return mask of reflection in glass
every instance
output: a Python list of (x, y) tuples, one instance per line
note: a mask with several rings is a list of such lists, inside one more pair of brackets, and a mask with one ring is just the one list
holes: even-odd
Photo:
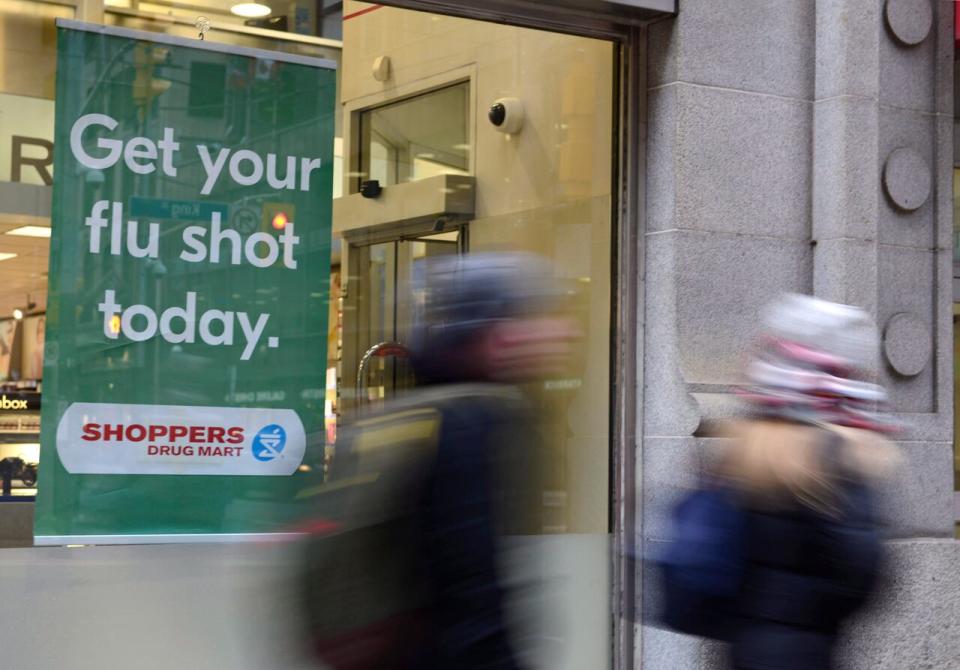
[(295, 1), (281, 4), (267, 0), (257, 0), (256, 4), (262, 6), (264, 14), (249, 14), (250, 10), (236, 9), (237, 4), (250, 4), (242, 0), (215, 1), (211, 0), (200, 0), (188, 4), (171, 0), (105, 0), (106, 9), (128, 10), (123, 14), (170, 19), (174, 17), (191, 22), (199, 15), (208, 16), (212, 33), (215, 37), (218, 30), (234, 26), (245, 27), (314, 36), (335, 40), (342, 39), (342, 2), (338, 0), (319, 0), (315, 2)]
[[(424, 261), (435, 256), (460, 253), (463, 236), (460, 230), (357, 247), (354, 253), (360, 268), (357, 301), (359, 307), (357, 326), (349, 335), (356, 339), (354, 345), (360, 361), (356, 370), (346, 370), (345, 380), (356, 385), (356, 401), (362, 409), (373, 409), (398, 391), (412, 387), (414, 383), (413, 373), (403, 349), (409, 342), (417, 311), (422, 306), (424, 289), (423, 276)], [(399, 347), (385, 346), (395, 342)]]
[(363, 112), (360, 117), (361, 139), (360, 170), (364, 179), (377, 180), (384, 186), (419, 180), (443, 174), (466, 175), (470, 172), (468, 134), (469, 112), (469, 81)]

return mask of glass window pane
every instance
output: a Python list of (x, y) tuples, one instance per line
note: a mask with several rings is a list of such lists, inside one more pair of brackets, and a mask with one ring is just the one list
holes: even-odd
[(361, 178), (376, 180), (383, 186), (419, 180), (443, 174), (469, 174), (469, 81), (363, 112), (360, 116), (361, 135), (360, 166)]
[[(426, 282), (436, 279), (419, 270), (428, 256), (439, 253), (529, 252), (547, 259), (582, 335), (570, 370), (524, 386), (525, 400), (537, 409), (527, 455), (540, 467), (522, 486), (534, 513), (522, 532), (534, 533), (513, 539), (552, 566), (539, 576), (561, 587), (551, 593), (551, 607), (527, 601), (533, 620), (563, 619), (568, 626), (556, 637), (565, 654), (531, 667), (576, 668), (607, 666), (611, 640), (609, 592), (590, 586), (609, 583), (611, 350), (611, 303), (616, 290), (611, 264), (616, 205), (613, 172), (616, 112), (615, 49), (609, 42), (377, 6), (347, 4), (344, 31), (343, 104), (351, 132), (345, 134), (347, 170), (356, 180), (375, 179), (387, 187), (445, 174), (469, 175), (475, 179), (475, 201), (471, 214), (405, 217), (420, 210), (419, 189), (396, 189), (375, 200), (348, 195), (359, 210), (341, 209), (351, 220), (334, 221), (353, 250), (347, 278), (350, 304), (344, 312), (343, 380), (354, 377), (363, 349), (349, 344), (358, 338), (374, 296), (363, 289), (368, 266), (356, 259), (361, 246), (393, 239), (397, 245), (394, 306), (376, 305), (392, 311), (397, 339), (404, 344)], [(509, 135), (495, 130), (487, 120), (488, 109), (496, 99), (519, 98), (526, 112), (521, 131)], [(387, 86), (370, 76), (370, 66), (378, 55), (391, 57), (394, 66)], [(457, 244), (441, 238), (426, 242), (425, 235), (452, 233), (451, 223), (458, 229)], [(347, 418), (357, 409), (348, 391), (342, 408)]]
[[(30, 500), (35, 494), (39, 452), (39, 392), (42, 375), (49, 239), (41, 235), (49, 229), (49, 191), (36, 188), (51, 185), (53, 175), (54, 103), (57, 55), (55, 19), (75, 17), (73, 7), (20, 0), (0, 0), (0, 182), (10, 182), (0, 203), (0, 233), (6, 233), (0, 251), (0, 335), (0, 390), (5, 396), (30, 398), (27, 410), (2, 409), (0, 419), (0, 494), (15, 500)], [(6, 521), (8, 530), (0, 539), (0, 546), (30, 544), (32, 538)], [(9, 516), (11, 510), (0, 505), (0, 513)], [(14, 309), (21, 311), (22, 319), (13, 318)]]
[(73, 7), (21, 0), (0, 0), (0, 93), (49, 99), (54, 99), (56, 59), (56, 41), (55, 18), (73, 18), (74, 12)]

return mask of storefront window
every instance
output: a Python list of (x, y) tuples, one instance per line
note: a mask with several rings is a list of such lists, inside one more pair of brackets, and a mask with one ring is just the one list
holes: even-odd
[[(345, 415), (366, 410), (413, 384), (403, 352), (417, 308), (418, 270), (430, 256), (505, 251), (529, 252), (548, 259), (584, 334), (573, 376), (549, 380), (528, 392), (541, 411), (542, 478), (535, 496), (542, 503), (534, 546), (550, 547), (552, 571), (545, 577), (565, 586), (554, 593), (567, 638), (563, 663), (551, 667), (604, 667), (610, 650), (609, 593), (587, 585), (609, 583), (610, 344), (611, 334), (613, 192), (614, 46), (603, 41), (351, 2), (345, 8), (342, 84), (347, 164), (343, 197), (334, 202), (334, 227), (343, 243), (345, 274), (340, 402)], [(524, 116), (509, 132), (489, 119), (490, 108), (503, 99)], [(371, 65), (381, 56), (392, 61), (387, 83), (371, 76)], [(377, 180), (384, 191), (377, 198), (358, 192), (362, 180)], [(400, 347), (380, 356), (384, 343)]]
[[(550, 553), (537, 578), (559, 586), (546, 612), (566, 648), (542, 656), (558, 668), (606, 667), (610, 656), (611, 307), (617, 289), (612, 261), (617, 204), (614, 176), (617, 107), (616, 48), (612, 42), (361, 3), (325, 0), (270, 5), (263, 17), (238, 17), (231, 4), (111, 0), (104, 5), (103, 24), (198, 40), (197, 16), (208, 18), (204, 41), (336, 61), (337, 73), (325, 79), (327, 101), (336, 98), (333, 151), (334, 235), (308, 235), (309, 225), (296, 221), (304, 249), (333, 244), (329, 268), (324, 257), (310, 269), (330, 276), (329, 288), (305, 294), (308, 317), (265, 332), (255, 355), (322, 332), (316, 314), (327, 314), (326, 351), (316, 351), (309, 378), (290, 395), (312, 412), (313, 430), (297, 473), (317, 477), (338, 447), (338, 429), (363, 410), (392, 398), (417, 382), (405, 352), (423, 299), (426, 263), (434, 257), (505, 251), (527, 252), (547, 260), (583, 335), (573, 372), (526, 389), (538, 409), (543, 477), (534, 492), (541, 511), (533, 534)], [(273, 184), (248, 188), (242, 160), (226, 170), (236, 182), (218, 203), (199, 197), (200, 160), (179, 166), (193, 177), (164, 181), (161, 195), (131, 187), (153, 182), (82, 170), (72, 175), (55, 174), (52, 167), (56, 70), (56, 18), (73, 18), (73, 8), (23, 0), (0, 0), (0, 321), (0, 500), (28, 499), (37, 492), (40, 422), (44, 350), (53, 357), (56, 329), (45, 347), (52, 184), (70, 177), (73, 191), (100, 189), (131, 217), (155, 218), (167, 263), (123, 252), (89, 252), (97, 201), (85, 205), (72, 221), (91, 215), (89, 237), (72, 237), (88, 278), (84, 298), (135, 284), (152, 303), (87, 309), (78, 302), (70, 340), (79, 357), (95, 346), (98, 365), (74, 374), (79, 388), (112, 385), (124, 370), (148, 366), (157, 376), (122, 378), (130, 395), (149, 387), (157, 407), (288, 411), (287, 387), (236, 388), (215, 398), (204, 377), (234, 383), (241, 367), (190, 348), (196, 341), (141, 339), (167, 358), (137, 361), (135, 346), (110, 340), (163, 330), (162, 313), (192, 309), (230, 324), (236, 308), (189, 299), (204, 278), (252, 310), (278, 313), (288, 299), (274, 284), (228, 267), (196, 269), (168, 248), (187, 226), (206, 227), (218, 212), (237, 235), (259, 235), (263, 245), (243, 245), (243, 260), (273, 278), (287, 259), (258, 257), (296, 216)], [(164, 42), (123, 53), (132, 91), (117, 76), (123, 131), (160, 137), (166, 117), (184, 121), (175, 131), (185, 154), (207, 141), (212, 149), (261, 154), (306, 152), (302, 138), (317, 117), (274, 80), (256, 100), (257, 83), (272, 79), (270, 57), (239, 65), (193, 59), (179, 72), (167, 67)], [(100, 470), (61, 494), (58, 505), (95, 502), (136, 529), (143, 507), (129, 506), (137, 487), (112, 490), (111, 472)], [(267, 528), (278, 508), (266, 493), (233, 498), (198, 521), (231, 529), (253, 521)], [(257, 425), (258, 447), (270, 457), (283, 448), (274, 425)], [(299, 383), (305, 361), (290, 354), (270, 371)], [(522, 115), (505, 126), (489, 121), (488, 111), (503, 99)], [(196, 506), (174, 504), (175, 535), (196, 522)], [(377, 180), (388, 195), (378, 200), (356, 193), (363, 180)], [(55, 244), (61, 283), (74, 259)], [(197, 203), (193, 219), (173, 214), (174, 207)], [(227, 347), (226, 325), (206, 338)], [(392, 64), (371, 77), (371, 65), (382, 56)], [(33, 537), (0, 538), (0, 544), (32, 544)], [(202, 498), (206, 477), (184, 495)], [(48, 368), (48, 394), (56, 384), (58, 368)], [(138, 245), (137, 232), (116, 244)], [(249, 477), (282, 487), (277, 478)], [(149, 116), (163, 106), (176, 114)], [(176, 96), (164, 93), (176, 78)], [(175, 383), (157, 384), (161, 372)]]
[[(54, 124), (54, 100), (56, 69), (56, 36), (54, 23), (57, 18), (73, 18), (73, 7), (17, 0), (0, 0), (0, 179), (0, 357), (0, 501), (30, 501), (35, 495), (39, 461), (40, 401), (42, 386), (47, 263), (49, 248), (49, 210)], [(29, 536), (16, 538), (0, 537), (0, 546), (30, 543)], [(0, 514), (10, 514), (0, 505)]]
[[(350, 176), (381, 181), (387, 195), (375, 200), (354, 192), (334, 204), (334, 228), (341, 231), (348, 255), (341, 395), (348, 405), (395, 392), (374, 383), (356, 399), (352, 383), (369, 348), (385, 341), (407, 341), (418, 254), (480, 252), (506, 250), (532, 252), (552, 261), (587, 334), (581, 352), (581, 374), (577, 379), (553, 380), (543, 389), (542, 400), (552, 419), (546, 427), (556, 448), (554, 488), (545, 493), (550, 503), (548, 532), (608, 532), (609, 373), (613, 115), (613, 45), (595, 40), (382, 7), (345, 21), (343, 80), (345, 123), (358, 128), (356, 150), (345, 149), (355, 162)], [(452, 198), (465, 186), (475, 189), (472, 212), (418, 212), (425, 195), (412, 183), (446, 176), (473, 180), (454, 185), (436, 182)], [(526, 116), (520, 131), (508, 135), (488, 120), (488, 110), (495, 101), (516, 96)], [(405, 54), (408, 60), (393, 73), (388, 93), (369, 73), (373, 55)], [(390, 31), (389, 26), (403, 24), (404, 32)]]
[[(54, 93), (56, 70), (56, 37), (54, 23), (57, 18), (73, 18), (73, 8), (51, 4), (18, 0), (0, 0), (0, 129), (0, 181), (18, 184), (50, 185), (52, 176), (52, 145), (54, 125)], [(30, 216), (39, 214), (31, 198), (32, 190), (8, 187), (0, 204), (0, 216), (14, 214)], [(22, 258), (6, 267), (23, 263)]]

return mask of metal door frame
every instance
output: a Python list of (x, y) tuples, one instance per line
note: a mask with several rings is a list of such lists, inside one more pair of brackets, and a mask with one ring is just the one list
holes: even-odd
[(646, 26), (633, 15), (590, 14), (558, 7), (555, 11), (533, 3), (478, 0), (462, 3), (457, 0), (388, 0), (384, 5), (614, 41), (618, 48), (616, 87), (618, 91), (613, 152), (614, 198), (614, 246), (611, 261), (612, 279), (616, 290), (612, 292), (611, 318), (611, 383), (610, 512), (612, 587), (613, 669), (622, 670), (641, 668), (640, 608), (642, 584), (642, 568), (632, 557), (641, 555), (640, 502), (642, 498), (641, 446), (642, 404), (640, 381), (643, 377), (643, 301), (645, 280), (644, 239), (646, 127)]
[[(363, 249), (382, 244), (395, 244), (391, 264), (395, 294), (388, 305), (394, 316), (391, 337), (384, 337), (381, 343), (376, 337), (366, 345), (373, 345), (386, 343), (406, 345), (397, 332), (397, 315), (400, 283), (409, 284), (409, 277), (404, 276), (400, 266), (400, 244), (404, 242), (414, 242), (437, 233), (430, 223), (415, 223), (386, 231), (370, 232), (360, 229), (346, 233), (338, 241), (341, 246), (341, 267), (345, 277), (362, 265), (358, 258)], [(362, 405), (362, 399), (354, 394), (356, 369), (369, 351), (350, 336), (351, 329), (344, 328), (340, 357), (340, 373), (343, 385), (341, 392), (341, 412), (350, 413)], [(369, 315), (360, 310), (361, 292), (357, 284), (368, 279), (349, 279), (342, 294), (344, 312), (354, 314), (356, 337), (365, 330)], [(469, 222), (457, 222), (446, 227), (444, 232), (458, 232), (458, 240), (450, 244), (456, 244), (458, 253), (465, 253), (469, 244)]]

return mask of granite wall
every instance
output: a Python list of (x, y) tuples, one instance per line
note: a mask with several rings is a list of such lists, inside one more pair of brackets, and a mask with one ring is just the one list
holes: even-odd
[[(874, 610), (855, 622), (845, 646), (848, 668), (960, 668), (960, 638), (953, 630), (960, 605), (960, 545), (953, 540), (952, 187), (953, 153), (953, 2), (949, 0), (682, 0), (678, 16), (651, 24), (648, 34), (648, 111), (645, 312), (642, 466), (643, 536), (647, 552), (664, 536), (663, 513), (702, 458), (711, 441), (696, 435), (704, 422), (739, 412), (730, 394), (762, 306), (781, 291), (797, 291), (863, 306), (876, 317), (882, 336), (878, 375), (890, 392), (893, 412), (910, 427), (900, 443), (907, 462), (886, 497), (897, 559), (895, 579)], [(718, 667), (720, 655), (714, 646), (645, 626), (641, 635), (643, 670)], [(647, 588), (646, 606), (656, 598)]]

